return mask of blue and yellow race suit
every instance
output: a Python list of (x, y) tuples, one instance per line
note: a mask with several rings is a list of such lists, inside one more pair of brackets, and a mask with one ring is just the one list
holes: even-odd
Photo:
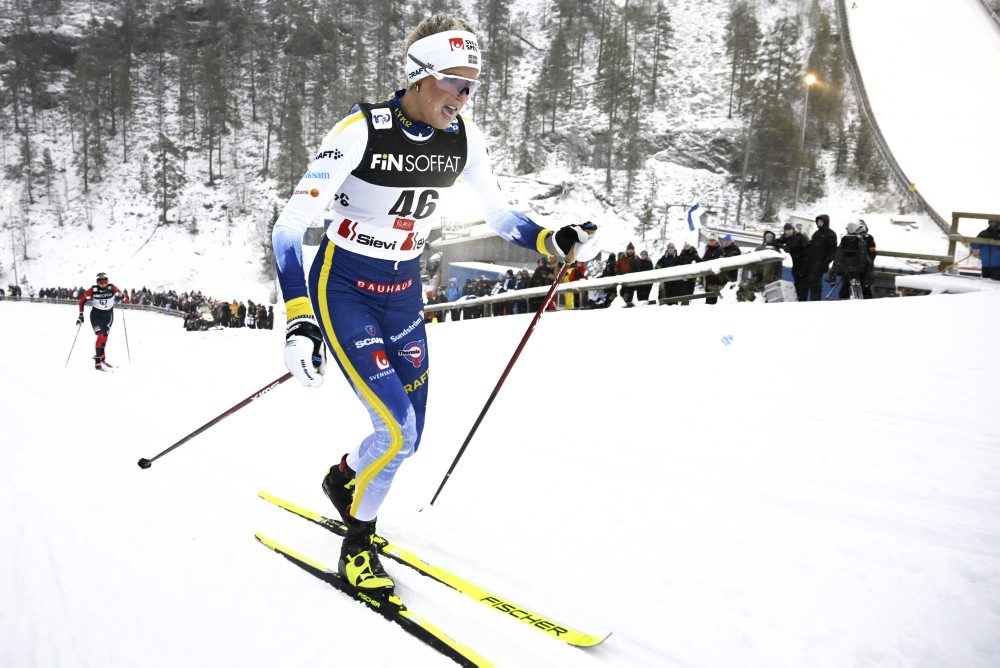
[[(347, 456), (347, 463), (357, 473), (351, 516), (364, 521), (374, 519), (401, 462), (418, 448), (423, 427), (428, 388), (429, 362), (422, 310), (419, 257), (431, 228), (439, 221), (438, 203), (461, 174), (483, 206), (485, 220), (499, 235), (515, 244), (547, 253), (544, 240), (552, 233), (509, 207), (491, 171), (484, 135), (476, 125), (460, 116), (447, 130), (437, 130), (408, 118), (400, 106), (401, 90), (393, 99), (377, 105), (361, 104), (329, 132), (275, 224), (272, 237), (279, 278), (289, 319), (314, 314), (334, 359), (370, 415), (374, 430)], [(309, 224), (324, 215), (332, 219), (306, 279), (303, 263), (302, 238)]]

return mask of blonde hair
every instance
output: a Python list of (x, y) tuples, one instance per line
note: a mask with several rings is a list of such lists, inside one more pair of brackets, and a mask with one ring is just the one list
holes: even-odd
[(402, 53), (404, 65), (404, 72), (401, 82), (404, 88), (415, 84), (409, 84), (405, 76), (405, 70), (409, 65), (407, 53), (409, 49), (416, 41), (438, 33), (453, 30), (462, 30), (476, 34), (469, 23), (463, 19), (447, 15), (439, 14), (424, 19), (409, 31), (402, 44)]

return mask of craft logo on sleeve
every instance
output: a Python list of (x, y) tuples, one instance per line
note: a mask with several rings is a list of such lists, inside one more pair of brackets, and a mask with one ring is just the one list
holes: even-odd
[[(335, 149), (331, 151), (325, 151), (317, 153), (313, 160), (317, 160), (329, 158), (336, 160), (343, 156), (342, 152), (338, 149)], [(327, 176), (323, 178), (329, 178), (329, 174)]]
[(388, 108), (380, 108), (371, 110), (372, 119), (374, 130), (387, 129), (392, 127), (392, 116)]
[(386, 370), (391, 366), (384, 350), (372, 351), (371, 355), (377, 369), (382, 370)]

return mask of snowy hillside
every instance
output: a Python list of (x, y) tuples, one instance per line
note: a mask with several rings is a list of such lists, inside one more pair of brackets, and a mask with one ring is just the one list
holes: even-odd
[[(17, 257), (18, 275), (35, 288), (87, 284), (96, 271), (107, 271), (121, 286), (200, 291), (219, 299), (273, 300), (276, 288), (261, 275), (267, 226), (285, 198), (275, 180), (258, 176), (267, 144), (266, 124), (245, 119), (242, 129), (233, 129), (223, 140), (221, 176), (209, 185), (204, 150), (190, 150), (183, 166), (188, 180), (167, 225), (157, 225), (158, 214), (148, 189), (150, 146), (155, 138), (153, 86), (148, 85), (136, 97), (134, 114), (139, 123), (127, 147), (119, 135), (107, 137), (109, 160), (102, 179), (85, 194), (78, 173), (80, 127), (60, 108), (39, 111), (32, 140), (37, 162), (45, 149), (51, 151), (55, 172), (51, 196), (40, 194), (41, 183), (34, 183), (36, 204), (25, 202), (25, 181), (3, 176), (0, 192), (10, 191), (12, 206), (4, 205), (3, 218), (15, 227), (15, 235), (0, 234), (0, 254), (5, 284), (13, 282), (12, 255)], [(635, 230), (646, 201), (654, 202), (657, 225), (644, 244), (657, 257), (668, 239), (678, 240), (684, 229), (684, 208), (696, 199), (720, 211), (713, 224), (735, 224), (735, 188), (714, 144), (729, 145), (739, 136), (743, 120), (725, 117), (730, 78), (724, 44), (725, 4), (702, 0), (686, 0), (670, 6), (674, 34), (669, 63), (672, 74), (661, 105), (645, 112), (656, 137), (628, 205), (619, 192), (606, 193), (603, 169), (569, 164), (554, 154), (533, 174), (514, 176), (515, 154), (506, 132), (492, 138), (497, 173), (514, 203), (549, 226), (592, 217), (605, 227), (608, 250), (616, 250), (639, 237)], [(887, 239), (896, 198), (876, 198), (841, 179), (830, 179), (824, 199), (800, 206), (798, 213), (809, 216), (821, 210), (831, 214), (837, 231), (850, 219), (864, 214), (876, 239)], [(117, 3), (65, 1), (59, 18), (39, 23), (35, 28), (70, 42), (79, 39), (89, 18), (112, 19), (120, 9)], [(545, 46), (551, 37), (551, 9), (536, 0), (511, 2), (511, 12), (528, 40)], [(896, 250), (943, 253), (944, 239), (926, 217), (916, 216), (920, 234), (904, 234)], [(804, 16), (808, 8), (798, 0), (782, 0), (759, 7), (764, 27), (783, 16)], [(507, 94), (521, 100), (534, 80), (538, 60), (524, 55)], [(17, 137), (8, 126), (2, 154), (7, 167), (18, 161)], [(605, 121), (590, 105), (579, 120), (580, 128), (600, 128)], [(155, 70), (148, 54), (137, 74), (153, 82)], [(577, 87), (591, 86), (594, 74), (580, 72)], [(167, 129), (176, 136), (181, 120), (168, 116)], [(753, 228), (758, 222), (745, 208), (742, 224)], [(0, 19), (2, 30), (14, 30), (16, 22)], [(66, 74), (53, 89), (65, 94)], [(559, 197), (542, 196), (554, 187), (563, 189)], [(119, 162), (125, 148), (131, 148), (129, 163)], [(832, 1), (819, 3), (827, 12), (834, 10)], [(329, 128), (335, 117), (315, 123)], [(468, 16), (475, 15), (473, 3), (466, 3)], [(25, 242), (20, 227), (27, 221)]]
[[(1000, 359), (993, 341), (1000, 292), (859, 302), (673, 307), (546, 313), (437, 504), (427, 504), (528, 322), (525, 315), (429, 326), (433, 371), (426, 433), (420, 451), (403, 466), (380, 517), (381, 531), (428, 560), (587, 632), (615, 634), (594, 651), (577, 650), (390, 563), (401, 594), (415, 609), (499, 666), (776, 666), (916, 665), (995, 666), (1000, 662), (1000, 432), (995, 416)], [(288, 382), (142, 471), (135, 460), (154, 455), (283, 373), (280, 330), (183, 332), (179, 319), (131, 310), (118, 315), (107, 355), (121, 367), (111, 375), (90, 369), (93, 338), (84, 330), (64, 370), (75, 327), (73, 307), (0, 302), (1, 377), (0, 496), (0, 666), (184, 666), (453, 665), (399, 630), (254, 542), (257, 530), (326, 563), (339, 553), (335, 537), (256, 498), (260, 488), (328, 513), (319, 483), (325, 469), (369, 429), (367, 416), (336, 372), (316, 391)]]

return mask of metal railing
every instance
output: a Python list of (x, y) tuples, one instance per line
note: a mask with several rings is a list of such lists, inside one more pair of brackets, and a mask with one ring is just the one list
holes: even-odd
[[(133, 310), (156, 312), (163, 314), (183, 318), (188, 314), (183, 311), (178, 309), (160, 307), (147, 304), (134, 304), (125, 302), (121, 302), (115, 307)], [(19, 298), (4, 296), (3, 301), (16, 301), (34, 303), (41, 303), (78, 306), (79, 299), (44, 298), (36, 295), (24, 297), (23, 295)]]
[(948, 251), (950, 255), (955, 256), (958, 242), (968, 244), (977, 243), (987, 245), (995, 245), (1000, 246), (1000, 240), (994, 240), (976, 237), (972, 237), (959, 234), (959, 222), (961, 218), (987, 220), (1000, 220), (1000, 214), (988, 214), (969, 212), (953, 212), (951, 226), (948, 231), (949, 246)]
[[(786, 256), (779, 251), (764, 250), (745, 253), (741, 255), (692, 264), (601, 278), (579, 280), (563, 283), (556, 288), (555, 294), (580, 293), (596, 290), (604, 290), (626, 286), (637, 286), (665, 282), (694, 279), (701, 276), (745, 269), (763, 268), (771, 264), (781, 264)], [(426, 304), (423, 310), (427, 313), (445, 312), (456, 309), (474, 308), (492, 304), (526, 300), (544, 297), (550, 286), (540, 286), (526, 289), (508, 291), (494, 296), (476, 297), (441, 303)], [(489, 309), (483, 309), (487, 314)]]

